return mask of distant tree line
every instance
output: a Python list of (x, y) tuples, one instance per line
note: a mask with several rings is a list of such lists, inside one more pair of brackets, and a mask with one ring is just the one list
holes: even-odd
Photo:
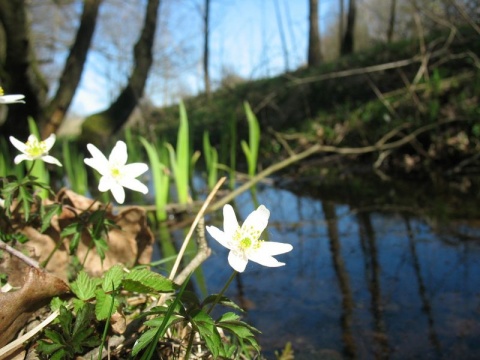
[[(118, 93), (112, 94), (110, 103), (104, 110), (90, 116), (85, 120), (83, 128), (84, 136), (93, 136), (101, 129), (100, 139), (106, 139), (124, 125), (144, 95), (145, 87), (155, 61), (155, 55), (167, 45), (158, 38), (160, 17), (171, 17), (174, 5), (170, 0), (153, 0), (125, 2), (117, 0), (39, 0), (32, 2), (25, 0), (0, 0), (0, 83), (9, 94), (24, 94), (28, 100), (25, 105), (10, 107), (0, 113), (0, 131), (4, 136), (11, 135), (24, 139), (28, 134), (27, 118), (32, 116), (38, 124), (43, 137), (56, 132), (65, 119), (82, 77), (87, 59), (93, 52), (100, 53), (113, 69), (127, 63)], [(307, 66), (316, 66), (335, 57), (347, 55), (374, 42), (391, 42), (397, 39), (416, 36), (460, 23), (472, 25), (480, 34), (479, 17), (480, 0), (365, 0), (359, 3), (355, 0), (338, 0), (338, 17), (324, 24), (325, 19), (319, 19), (322, 0), (308, 0), (307, 35), (309, 45), (304, 59)], [(195, 3), (203, 21), (203, 50), (202, 54), (205, 92), (208, 96), (212, 90), (209, 68), (210, 47), (209, 38), (212, 31), (210, 26), (211, 0), (199, 0)], [(126, 10), (139, 17), (133, 22), (124, 22), (118, 17), (121, 9)], [(171, 57), (162, 55), (162, 64), (174, 63)], [(281, 37), (283, 32), (283, 24), (278, 12), (277, 17)], [(284, 42), (284, 52), (288, 69), (288, 49)], [(280, 0), (274, 0), (278, 9)]]

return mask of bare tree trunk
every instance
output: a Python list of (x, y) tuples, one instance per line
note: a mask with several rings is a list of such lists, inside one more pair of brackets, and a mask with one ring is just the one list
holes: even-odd
[(390, 43), (392, 42), (393, 35), (395, 23), (396, 13), (396, 0), (391, 0), (390, 13), (388, 26), (387, 33), (387, 42)]
[(132, 72), (125, 87), (114, 102), (105, 110), (99, 113), (88, 116), (82, 125), (81, 141), (95, 142), (98, 143), (106, 142), (111, 135), (116, 132), (124, 125), (135, 108), (139, 100), (142, 96), (149, 71), (153, 62), (153, 54), (152, 54), (160, 4), (160, 0), (148, 0), (146, 7), (144, 25), (140, 37), (134, 47), (134, 63)]
[(29, 134), (27, 119), (31, 117), (35, 119), (39, 117), (47, 95), (48, 87), (37, 66), (37, 61), (34, 55), (29, 30), (29, 25), (25, 0), (0, 0), (0, 23), (5, 33), (5, 58), (0, 60), (0, 76), (5, 93), (25, 95), (26, 105), (10, 105), (7, 110), (8, 114), (0, 129), (0, 133), (4, 135), (12, 135), (25, 141)]
[(349, 0), (349, 4), (347, 16), (347, 22), (342, 44), (341, 49), (341, 55), (345, 55), (353, 53), (354, 47), (354, 32), (356, 16), (356, 0)]
[(95, 29), (99, 6), (103, 0), (84, 0), (84, 5), (80, 23), (75, 40), (71, 48), (59, 81), (59, 85), (55, 95), (46, 108), (40, 120), (43, 138), (57, 131), (62, 122), (71, 103), (81, 78), (84, 66), (91, 43)]
[(341, 54), (341, 47), (343, 42), (344, 30), (344, 2), (343, 0), (339, 0), (339, 21), (338, 36), (339, 36), (338, 40), (338, 44), (339, 54)]
[(318, 24), (319, 20), (318, 16), (319, 8), (319, 0), (309, 0), (309, 32), (308, 55), (308, 66), (318, 66), (322, 62), (321, 39), (319, 33), (319, 28)]
[(209, 27), (210, 5), (210, 0), (205, 0), (204, 28), (204, 43), (203, 64), (205, 89), (205, 91), (207, 98), (210, 98), (211, 89), (210, 88), (209, 64)]
[(288, 71), (289, 69), (288, 49), (285, 36), (283, 29), (282, 19), (281, 18), (281, 14), (278, 2), (278, 0), (274, 0), (274, 1), (277, 23), (279, 30), (284, 56), (285, 66), (285, 71)]

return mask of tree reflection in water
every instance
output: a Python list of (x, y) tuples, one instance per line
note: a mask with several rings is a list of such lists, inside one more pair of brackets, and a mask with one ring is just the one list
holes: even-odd
[[(297, 195), (292, 192), (262, 185), (256, 192), (257, 200), (271, 209), (271, 222), (267, 230), (269, 240), (290, 243), (295, 247), (292, 252), (278, 257), (288, 265), (273, 270), (250, 263), (237, 284), (227, 295), (248, 308), (246, 313), (247, 321), (262, 331), (260, 341), (267, 356), (273, 357), (273, 351), (281, 348), (290, 340), (295, 348), (296, 359), (335, 358), (411, 359), (416, 358), (442, 359), (453, 358), (469, 359), (480, 358), (480, 290), (480, 229), (463, 224), (450, 223), (447, 233), (434, 223), (448, 224), (446, 219), (435, 221), (433, 217), (419, 216), (426, 209), (420, 204), (410, 203), (410, 212), (402, 201), (390, 198), (389, 203), (376, 203), (377, 199), (354, 201), (345, 197), (345, 191), (338, 197), (327, 191), (322, 198), (308, 195)], [(212, 241), (213, 254), (203, 267), (209, 290), (218, 288), (230, 275), (223, 250)], [(238, 197), (235, 204), (242, 222), (254, 207), (249, 194)], [(221, 219), (212, 217), (206, 221), (213, 224)], [(458, 233), (469, 234), (467, 242)], [(432, 204), (439, 206), (438, 199), (431, 198)], [(308, 188), (302, 193), (312, 193)]]

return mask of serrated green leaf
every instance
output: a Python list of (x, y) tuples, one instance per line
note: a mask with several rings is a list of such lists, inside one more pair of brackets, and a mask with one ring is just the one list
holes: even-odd
[(63, 337), (57, 332), (49, 329), (45, 329), (44, 333), (46, 337), (50, 340), (55, 344), (63, 344), (64, 342)]
[(72, 331), (72, 335), (75, 337), (78, 333), (82, 333), (85, 332), (85, 329), (89, 328), (91, 322), (92, 316), (92, 305), (88, 303), (86, 303), (77, 313), (74, 326)]
[(117, 299), (113, 296), (105, 293), (101, 288), (96, 291), (96, 298), (95, 313), (97, 320), (104, 320), (110, 317), (112, 309), (115, 309), (119, 304)]
[(85, 306), (86, 303), (82, 300), (75, 298), (73, 298), (72, 301), (73, 306), (73, 310), (76, 312), (80, 311), (81, 308)]
[(116, 265), (112, 267), (105, 273), (102, 284), (102, 287), (105, 292), (110, 292), (115, 290), (119, 288), (124, 275), (123, 267), (120, 265)]
[(50, 359), (51, 360), (62, 360), (67, 359), (72, 357), (70, 353), (66, 350), (64, 349), (62, 349), (54, 353)]
[(73, 318), (73, 315), (66, 307), (62, 306), (60, 308), (60, 312), (58, 317), (59, 323), (64, 333), (68, 333), (68, 335), (71, 331), (71, 327)]
[(142, 350), (151, 343), (155, 336), (158, 328), (152, 328), (147, 330), (146, 330), (135, 343), (133, 348), (132, 351), (132, 356), (134, 357)]
[(42, 223), (40, 231), (42, 233), (50, 226), (52, 217), (60, 213), (62, 205), (58, 204), (53, 204), (46, 207), (46, 210), (44, 214), (42, 214)]
[(62, 349), (64, 345), (63, 344), (54, 342), (55, 343), (50, 343), (44, 340), (39, 340), (38, 342), (38, 346), (37, 350), (40, 352), (47, 354), (52, 354), (60, 349)]
[(125, 277), (122, 284), (125, 290), (142, 293), (161, 292), (171, 292), (175, 290), (175, 286), (173, 282), (165, 277), (161, 275), (144, 268), (140, 269), (134, 269), (129, 273)]
[(99, 280), (90, 278), (84, 271), (81, 271), (76, 279), (70, 286), (72, 290), (78, 298), (85, 301), (95, 297), (95, 291)]
[(218, 321), (219, 323), (222, 322), (235, 321), (239, 319), (241, 317), (237, 314), (232, 312), (227, 312), (220, 317)]
[(61, 238), (67, 237), (68, 236), (82, 231), (82, 226), (78, 223), (72, 223), (65, 227), (60, 234)]
[(206, 345), (211, 352), (214, 358), (216, 358), (220, 355), (223, 355), (223, 348), (221, 338), (213, 320), (207, 313), (201, 310), (196, 310), (191, 316), (191, 320), (201, 337), (206, 343)]
[[(228, 298), (224, 296), (222, 296), (218, 302), (220, 305), (232, 308), (240, 312), (244, 312), (245, 311), (234, 302)], [(204, 300), (201, 307), (205, 308), (207, 305), (212, 304), (216, 301), (217, 295), (218, 294), (214, 294), (207, 296)]]
[(240, 322), (235, 324), (233, 323), (227, 323), (223, 322), (225, 323), (218, 323), (218, 326), (225, 329), (230, 331), (235, 334), (238, 338), (242, 339), (246, 339), (250, 337), (253, 337), (254, 335), (250, 329)]
[(61, 306), (65, 306), (65, 302), (58, 297), (54, 297), (51, 301), (50, 303), (50, 307), (52, 311), (57, 310), (59, 310)]

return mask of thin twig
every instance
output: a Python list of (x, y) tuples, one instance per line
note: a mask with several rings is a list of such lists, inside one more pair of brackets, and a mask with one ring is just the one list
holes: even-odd
[(181, 259), (184, 254), (189, 241), (196, 227), (200, 220), (203, 216), (208, 206), (223, 183), (226, 179), (226, 177), (222, 177), (217, 183), (208, 196), (196, 216), (185, 238), (176, 260), (172, 269), (170, 273), (169, 278), (171, 281), (175, 276), (177, 271), (180, 264)]
[(179, 285), (183, 283), (190, 273), (200, 266), (211, 254), (211, 250), (208, 246), (205, 236), (204, 220), (203, 216), (198, 223), (197, 232), (197, 239), (198, 251), (196, 255), (182, 271), (174, 278), (174, 282)]
[(0, 241), (0, 249), (2, 249), (6, 251), (20, 259), (28, 265), (38, 269), (40, 269), (39, 263), (21, 252), (13, 248), (1, 240)]
[(0, 349), (0, 357), (7, 354), (21, 346), (25, 342), (39, 332), (45, 327), (51, 323), (54, 319), (58, 317), (60, 311), (56, 310), (51, 314), (37, 326), (22, 336)]

